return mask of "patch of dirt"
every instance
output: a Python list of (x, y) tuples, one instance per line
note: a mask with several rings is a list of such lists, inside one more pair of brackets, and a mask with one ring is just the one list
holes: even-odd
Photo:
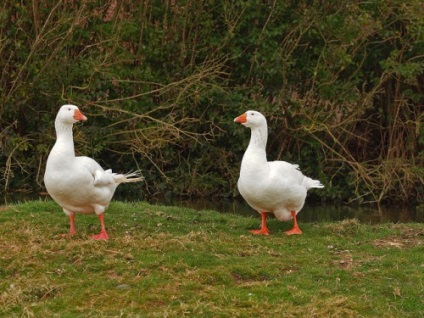
[(347, 270), (351, 270), (353, 266), (353, 259), (350, 251), (348, 250), (337, 250), (333, 252), (333, 253), (338, 256), (339, 259), (330, 261), (332, 265), (334, 265), (338, 266), (341, 269)]
[(376, 240), (373, 243), (374, 246), (382, 248), (399, 248), (403, 249), (410, 248), (418, 246), (423, 245), (423, 240), (419, 238), (415, 238), (413, 237), (409, 238), (399, 237), (386, 237), (388, 238), (384, 238)]
[(424, 229), (410, 228), (402, 228), (399, 235), (395, 236), (392, 236), (376, 240), (373, 243), (374, 246), (383, 248), (386, 247), (392, 247), (404, 249), (406, 248), (410, 248), (423, 245), (424, 241)]

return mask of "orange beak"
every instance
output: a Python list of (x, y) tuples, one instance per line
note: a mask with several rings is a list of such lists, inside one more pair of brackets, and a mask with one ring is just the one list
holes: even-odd
[(247, 114), (245, 113), (239, 116), (234, 119), (234, 122), (240, 123), (243, 124), (241, 123), (246, 123), (247, 121)]
[(86, 121), (87, 119), (87, 118), (82, 112), (77, 109), (76, 111), (75, 109), (74, 115), (75, 116), (73, 116), (75, 120), (82, 121)]

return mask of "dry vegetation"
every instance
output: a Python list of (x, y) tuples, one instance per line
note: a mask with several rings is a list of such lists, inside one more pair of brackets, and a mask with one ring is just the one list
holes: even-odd
[(246, 142), (246, 134), (232, 125), (232, 119), (247, 109), (256, 109), (265, 113), (270, 122), (269, 157), (299, 163), (306, 173), (322, 181), (327, 187), (316, 195), (326, 200), (410, 204), (422, 204), (424, 179), (423, 160), (423, 7), (420, 0), (312, 2), (308, 1), (287, 2), (271, 1), (265, 6), (261, 0), (238, 1), (114, 1), (36, 0), (25, 2), (6, 0), (0, 5), (0, 150), (0, 179), (2, 191), (43, 189), (42, 176), (47, 155), (54, 138), (53, 119), (60, 103), (78, 104), (90, 119), (76, 134), (78, 152), (101, 159), (106, 166), (125, 171), (137, 166), (145, 172), (147, 183), (143, 192), (148, 195), (165, 193), (210, 196), (233, 196), (240, 161)]

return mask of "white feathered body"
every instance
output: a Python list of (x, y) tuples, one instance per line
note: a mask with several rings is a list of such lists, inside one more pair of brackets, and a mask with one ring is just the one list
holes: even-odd
[(94, 213), (99, 214), (103, 213), (108, 206), (118, 185), (122, 183), (141, 181), (143, 178), (136, 173), (130, 173), (125, 175), (112, 173), (111, 169), (106, 171), (94, 160), (86, 156), (75, 157), (72, 129), (72, 123), (66, 122), (60, 118), (59, 113), (55, 123), (57, 138), (56, 142), (50, 153), (47, 161), (44, 182), (47, 190), (50, 195), (63, 209), (65, 213), (69, 215), (75, 213)]
[(266, 121), (262, 114), (255, 112), (255, 116), (248, 116), (253, 111), (248, 111), (246, 126), (251, 128), (251, 139), (242, 160), (238, 185), (238, 189), (241, 195), (251, 207), (259, 212), (271, 212), (275, 214), (276, 218), (282, 221), (286, 221), (292, 219), (291, 211), (299, 212), (302, 208), (305, 202), (307, 191), (312, 188), (322, 188), (323, 186), (318, 180), (314, 180), (302, 174), (298, 165), (289, 163), (284, 161), (267, 161), (266, 153), (267, 131), (267, 126)]

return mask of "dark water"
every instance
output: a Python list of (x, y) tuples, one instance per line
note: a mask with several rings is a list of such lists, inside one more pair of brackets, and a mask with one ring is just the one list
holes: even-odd
[[(411, 222), (424, 223), (424, 208), (410, 207), (383, 207), (379, 208), (375, 206), (369, 205), (351, 206), (353, 205), (338, 205), (307, 203), (298, 215), (299, 222), (317, 222), (340, 221), (347, 219), (356, 219), (363, 223), (402, 223)], [(175, 206), (184, 207), (200, 210), (214, 210), (223, 213), (229, 213), (242, 215), (248, 217), (259, 218), (259, 214), (251, 208), (241, 199), (212, 199), (198, 198), (194, 199), (180, 198), (160, 198), (155, 197), (142, 200), (155, 205)], [(9, 204), (41, 199), (46, 200), (48, 196), (36, 194), (14, 193), (0, 196), (0, 205)], [(138, 201), (139, 199), (135, 198), (121, 197), (118, 193), (114, 198), (115, 201)]]
[[(307, 203), (298, 215), (298, 220), (304, 222), (317, 222), (340, 221), (347, 219), (356, 219), (363, 223), (404, 223), (411, 222), (424, 223), (424, 208), (410, 207), (403, 208), (391, 207), (383, 207), (379, 208), (375, 206), (367, 205), (362, 206), (318, 204)], [(243, 200), (233, 200), (217, 199), (213, 200), (201, 199), (192, 200), (182, 199), (175, 199), (165, 200), (153, 199), (148, 201), (153, 204), (188, 207), (199, 210), (216, 210), (217, 212), (239, 214), (248, 217), (259, 218), (259, 214), (249, 206)]]

